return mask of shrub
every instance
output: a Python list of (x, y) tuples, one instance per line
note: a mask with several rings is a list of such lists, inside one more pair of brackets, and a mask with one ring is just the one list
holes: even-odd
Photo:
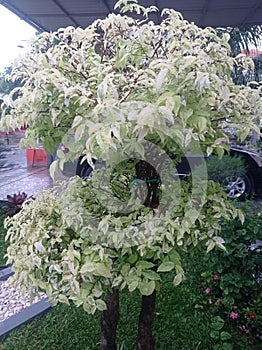
[(193, 273), (195, 286), (193, 296), (195, 308), (203, 310), (210, 317), (210, 336), (216, 346), (215, 349), (231, 349), (238, 345), (240, 349), (245, 349), (249, 347), (257, 350), (262, 339), (262, 313), (261, 282), (262, 264), (260, 251), (261, 247), (254, 245), (259, 237), (262, 230), (262, 219), (261, 210), (247, 203), (243, 209), (246, 213), (246, 219), (243, 225), (239, 220), (235, 219), (223, 225), (221, 234), (225, 241), (226, 252), (216, 249), (209, 255), (201, 255), (199, 258), (200, 263)]
[(203, 177), (203, 173), (207, 168), (208, 178), (211, 180), (215, 181), (219, 183), (223, 186), (227, 178), (234, 178), (245, 175), (246, 171), (244, 160), (239, 156), (232, 157), (228, 155), (224, 155), (221, 159), (217, 156), (213, 155), (206, 159), (206, 164), (201, 165), (196, 168), (195, 172), (198, 176)]

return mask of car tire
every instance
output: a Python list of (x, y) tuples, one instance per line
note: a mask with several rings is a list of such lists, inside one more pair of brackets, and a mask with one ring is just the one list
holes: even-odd
[(226, 178), (223, 184), (223, 188), (228, 198), (243, 201), (251, 196), (254, 190), (254, 184), (252, 176), (248, 174), (241, 176)]

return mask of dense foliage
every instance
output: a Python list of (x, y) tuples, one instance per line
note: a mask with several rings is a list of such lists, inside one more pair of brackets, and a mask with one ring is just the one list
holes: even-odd
[[(154, 331), (157, 349), (195, 349), (204, 350), (223, 349), (256, 350), (260, 349), (262, 323), (261, 304), (261, 272), (262, 264), (259, 248), (251, 250), (251, 246), (261, 237), (261, 230), (262, 218), (259, 207), (255, 209), (248, 206), (244, 211), (248, 214), (243, 225), (237, 219), (223, 226), (221, 235), (225, 238), (227, 252), (216, 249), (207, 254), (203, 250), (182, 255), (187, 279), (175, 289), (172, 284), (173, 272), (168, 272), (163, 278), (161, 289), (158, 294)], [(7, 339), (1, 341), (1, 350), (12, 350), (18, 348), (22, 350), (35, 350), (36, 345), (40, 350), (50, 349), (69, 350), (83, 350), (88, 342), (88, 349), (97, 350), (99, 342), (99, 320), (98, 315), (89, 315), (80, 308), (73, 307), (69, 308), (58, 305), (51, 312), (11, 333)], [(118, 331), (119, 347), (124, 350), (134, 350), (136, 324), (140, 305), (139, 292), (134, 292), (131, 299), (128, 291), (123, 291), (120, 298), (121, 310), (121, 317)]]
[(4, 71), (0, 76), (0, 95), (7, 94), (9, 94), (14, 88), (19, 87), (23, 84), (22, 83), (20, 80), (15, 80), (13, 81), (8, 79), (12, 71), (12, 67), (7, 67)]
[(230, 38), (229, 42), (231, 49), (231, 55), (234, 57), (244, 51), (248, 54), (252, 46), (258, 47), (261, 41), (262, 27), (261, 25), (245, 25), (237, 27), (217, 28), (217, 32), (220, 36), (226, 33), (230, 34)]
[[(19, 79), (15, 79), (13, 80), (9, 79), (9, 77), (12, 71), (12, 67), (7, 67), (4, 71), (0, 76), (0, 107), (1, 105), (3, 101), (3, 96), (10, 93), (11, 91), (17, 87), (19, 87), (22, 85), (22, 81)], [(14, 100), (18, 96), (19, 92), (18, 92), (13, 95)], [(0, 108), (0, 118), (2, 114), (2, 109)]]
[[(190, 283), (193, 288), (192, 300), (196, 309), (203, 310), (209, 317), (211, 327), (210, 332), (210, 336), (215, 345), (214, 349), (233, 349), (237, 346), (241, 349), (259, 349), (262, 339), (262, 316), (261, 279), (262, 273), (261, 240), (262, 220), (260, 205), (252, 204), (254, 205), (246, 204), (241, 208), (246, 214), (246, 219), (243, 225), (239, 220), (233, 220), (228, 223), (223, 225), (221, 234), (225, 241), (227, 252), (215, 249), (210, 256), (204, 256), (200, 264), (196, 263), (194, 267), (193, 279)], [(193, 268), (189, 262), (188, 269)]]
[(5, 241), (6, 229), (4, 227), (4, 219), (2, 215), (0, 215), (0, 266), (4, 267), (6, 263), (6, 258), (4, 258), (8, 245), (9, 244)]
[(201, 177), (205, 176), (205, 172), (207, 169), (208, 177), (209, 179), (219, 183), (223, 186), (227, 181), (228, 178), (234, 178), (244, 176), (246, 173), (246, 168), (243, 157), (237, 156), (232, 157), (228, 155), (224, 155), (221, 159), (216, 156), (212, 156), (208, 158), (205, 163), (200, 165), (194, 169), (195, 174)]
[[(97, 171), (89, 181), (84, 181), (78, 178), (72, 178), (68, 183), (43, 192), (35, 200), (25, 205), (22, 211), (6, 221), (8, 231), (7, 238), (11, 241), (8, 249), (9, 263), (13, 263), (14, 282), (25, 290), (44, 289), (53, 303), (74, 301), (78, 306), (82, 305), (87, 312), (95, 312), (96, 308), (102, 311), (105, 307), (103, 300), (105, 290), (109, 292), (112, 287), (127, 288), (131, 292), (138, 288), (142, 295), (149, 295), (156, 289), (160, 289), (161, 273), (176, 269), (175, 285), (179, 284), (183, 278), (183, 272), (176, 245), (183, 246), (185, 250), (201, 241), (206, 242), (208, 251), (216, 245), (222, 248), (223, 240), (215, 235), (220, 231), (219, 218), (237, 214), (237, 210), (230, 206), (223, 198), (218, 184), (210, 183), (203, 197), (203, 187), (199, 187), (198, 197), (200, 208), (199, 213), (194, 209), (189, 209), (187, 200), (190, 184), (182, 182), (170, 188), (161, 204), (173, 203), (174, 205), (163, 212), (155, 211), (140, 205), (126, 216), (108, 212), (97, 196), (96, 182), (101, 172)], [(172, 198), (180, 191), (179, 207)], [(209, 217), (208, 224), (205, 217)]]

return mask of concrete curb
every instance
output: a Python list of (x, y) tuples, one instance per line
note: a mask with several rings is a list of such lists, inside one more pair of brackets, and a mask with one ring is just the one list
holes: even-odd
[(11, 267), (6, 267), (8, 268), (1, 269), (0, 272), (0, 281), (4, 281), (8, 279), (13, 273)]
[[(0, 323), (0, 339), (6, 337), (9, 333), (15, 329), (36, 318), (46, 313), (51, 310), (51, 306), (47, 298), (46, 298), (24, 309), (20, 312), (10, 317), (4, 321)], [(0, 270), (0, 281), (6, 281), (13, 273), (11, 267), (10, 267)]]
[(34, 320), (33, 319), (42, 315), (49, 311), (50, 311), (51, 307), (47, 299), (45, 299), (41, 301), (36, 303), (16, 314), (12, 316), (6, 320), (2, 322), (0, 322), (0, 339), (1, 339), (7, 336), (10, 332), (19, 327), (30, 321)]

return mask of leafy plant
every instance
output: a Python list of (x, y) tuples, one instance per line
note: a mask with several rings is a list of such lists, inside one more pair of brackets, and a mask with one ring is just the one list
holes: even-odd
[[(230, 76), (235, 61), (229, 56), (228, 36), (218, 37), (212, 28), (202, 29), (183, 20), (180, 14), (172, 10), (164, 10), (162, 23), (155, 26), (148, 18), (149, 13), (158, 10), (154, 7), (146, 9), (134, 1), (121, 0), (115, 7), (123, 6), (121, 15), (110, 14), (106, 19), (96, 21), (86, 29), (68, 27), (52, 33), (43, 33), (35, 39), (31, 51), (13, 71), (12, 76), (26, 81), (19, 91), (21, 96), (13, 101), (12, 94), (4, 101), (5, 115), (1, 122), (2, 127), (20, 127), (28, 124), (26, 138), (21, 144), (34, 147), (38, 141), (43, 142), (45, 149), (51, 153), (61, 141), (69, 151), (65, 154), (58, 150), (61, 166), (69, 159), (74, 160), (81, 156), (93, 166), (93, 158), (105, 166), (93, 172), (92, 178), (87, 181), (76, 178), (42, 194), (6, 223), (10, 245), (8, 249), (9, 263), (13, 263), (13, 283), (21, 285), (22, 289), (31, 291), (44, 290), (54, 304), (61, 302), (82, 306), (89, 314), (102, 309), (102, 349), (116, 349), (116, 328), (118, 320), (118, 290), (126, 289), (131, 293), (137, 290), (142, 296), (137, 342), (137, 349), (154, 349), (152, 330), (156, 292), (160, 289), (164, 273), (174, 271), (174, 286), (179, 285), (184, 278), (180, 250), (187, 251), (205, 243), (208, 252), (217, 246), (223, 249), (223, 240), (219, 235), (221, 221), (238, 216), (243, 220), (241, 212), (230, 204), (217, 184), (192, 176), (192, 182), (174, 181), (174, 163), (168, 155), (173, 153), (177, 162), (187, 152), (223, 155), (228, 146), (229, 136), (226, 129), (233, 125), (240, 139), (245, 139), (251, 129), (258, 131), (257, 125), (261, 110), (260, 91), (234, 85)], [(122, 15), (130, 10), (143, 13), (143, 21)], [(54, 161), (51, 170), (53, 175), (59, 163)]]
[[(12, 71), (12, 67), (6, 67), (4, 71), (0, 76), (0, 93), (1, 95), (8, 94), (14, 89), (23, 85), (22, 81), (19, 79), (12, 80), (10, 79), (9, 78)], [(14, 99), (18, 97), (18, 93), (19, 92), (15, 93), (13, 97)], [(2, 109), (0, 107), (0, 118), (2, 114)], [(3, 101), (1, 97), (0, 99), (0, 106)]]
[[(261, 283), (262, 263), (260, 253), (261, 246), (256, 244), (261, 232), (262, 226), (262, 220), (260, 208), (253, 207), (248, 204), (242, 209), (247, 213), (245, 222), (242, 224), (237, 220), (233, 220), (229, 223), (223, 226), (221, 234), (225, 240), (225, 246), (227, 251), (223, 252), (219, 250), (215, 249), (211, 255), (207, 257), (203, 257), (203, 264), (208, 270), (201, 274), (202, 278), (196, 283), (198, 284), (195, 302), (195, 307), (205, 310), (210, 316), (211, 326), (211, 330), (210, 334), (216, 344), (218, 349), (225, 349), (225, 340), (228, 348), (232, 348), (237, 345), (242, 349), (249, 347), (252, 349), (258, 349), (262, 338), (261, 330), (262, 324), (262, 319), (261, 308), (262, 304), (261, 293)], [(212, 324), (218, 320), (220, 321), (220, 328), (216, 330)]]
[(6, 266), (6, 258), (4, 258), (8, 244), (5, 240), (6, 230), (4, 227), (4, 219), (2, 215), (0, 215), (0, 268)]
[(262, 26), (260, 25), (246, 25), (242, 26), (233, 28), (227, 27), (229, 28), (217, 28), (217, 32), (220, 36), (224, 34), (225, 33), (229, 33), (230, 35), (230, 39), (229, 41), (231, 49), (231, 53), (234, 57), (241, 53), (242, 50), (244, 50), (248, 53), (250, 51), (250, 47), (253, 46), (259, 47), (260, 38), (262, 33)]
[(262, 152), (262, 141), (257, 141), (256, 144), (256, 149), (260, 152)]
[(0, 200), (0, 268), (5, 267), (6, 259), (5, 254), (6, 256), (6, 252), (8, 245), (9, 244), (5, 241), (6, 231), (4, 227), (4, 218), (7, 217), (11, 217), (13, 216), (21, 210), (23, 204), (26, 200), (30, 198), (33, 199), (33, 197), (32, 196), (28, 198), (26, 193), (24, 192), (20, 193), (20, 191), (18, 194), (8, 195), (6, 200)]
[(215, 155), (207, 158), (205, 164), (200, 165), (194, 170), (197, 175), (203, 178), (206, 171), (209, 179), (215, 181), (219, 183), (223, 186), (227, 178), (241, 177), (245, 175), (246, 171), (244, 160), (241, 157), (237, 156), (232, 157), (226, 154), (221, 159)]
[(6, 200), (1, 200), (0, 203), (0, 209), (1, 215), (5, 216), (4, 217), (8, 216), (12, 216), (19, 212), (21, 209), (23, 204), (27, 199), (32, 198), (33, 200), (33, 197), (32, 196), (28, 198), (26, 193), (24, 192), (20, 193), (20, 191), (18, 194), (8, 195)]

